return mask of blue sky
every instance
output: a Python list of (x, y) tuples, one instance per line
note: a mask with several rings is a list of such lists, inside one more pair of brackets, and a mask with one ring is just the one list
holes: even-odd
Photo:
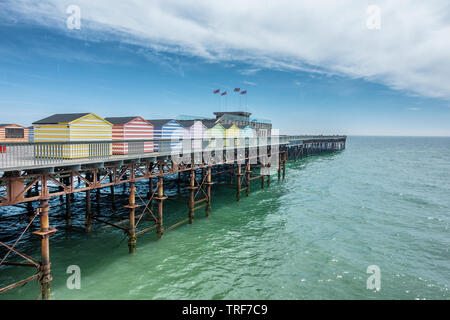
[[(132, 11), (117, 21), (114, 13), (95, 19), (89, 16), (82, 21), (81, 30), (68, 30), (65, 26), (67, 16), (62, 5), (43, 0), (49, 7), (37, 8), (25, 1), (6, 2), (0, 8), (0, 123), (17, 123), (26, 125), (54, 113), (93, 112), (103, 117), (114, 116), (141, 115), (146, 118), (172, 118), (182, 114), (209, 116), (215, 111), (233, 111), (246, 108), (232, 92), (235, 87), (247, 90), (247, 108), (257, 118), (271, 119), (274, 127), (287, 134), (410, 135), (450, 135), (450, 93), (439, 79), (450, 79), (446, 63), (432, 72), (424, 67), (442, 62), (442, 56), (424, 57), (425, 61), (415, 70), (389, 58), (371, 71), (364, 62), (349, 65), (346, 55), (336, 48), (336, 54), (315, 59), (328, 47), (322, 42), (328, 41), (330, 48), (338, 38), (315, 40), (311, 33), (300, 46), (322, 47), (317, 49), (317, 55), (305, 52), (290, 59), (290, 49), (267, 39), (267, 43), (261, 47), (255, 42), (253, 49), (245, 40), (245, 48), (240, 47), (239, 41), (211, 40), (195, 42), (196, 29), (189, 33), (180, 30), (180, 38), (174, 27), (173, 34), (165, 34), (159, 38), (132, 29), (132, 24), (118, 27), (116, 22), (138, 17), (140, 11)], [(159, 18), (164, 10), (200, 25), (205, 18), (201, 12), (191, 11), (188, 7), (172, 1), (173, 7), (159, 7)], [(219, 88), (229, 92), (223, 99), (211, 92)], [(384, 55), (386, 48), (380, 48), (371, 62)], [(83, 12), (89, 11), (88, 2), (79, 4)], [(407, 45), (421, 44), (423, 40), (417, 39)], [(393, 47), (392, 56), (403, 54)], [(360, 53), (354, 60), (364, 60), (364, 54)], [(382, 69), (388, 63), (392, 64), (391, 68)], [(275, 31), (279, 27), (270, 25)]]

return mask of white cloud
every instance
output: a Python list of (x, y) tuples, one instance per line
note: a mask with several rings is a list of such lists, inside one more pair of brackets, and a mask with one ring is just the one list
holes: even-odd
[[(379, 0), (375, 2), (381, 8), (381, 30), (369, 30), (366, 26), (366, 8), (373, 3), (365, 0), (328, 0), (320, 1), (256, 0), (252, 1), (234, 0), (221, 1), (179, 0), (161, 0), (157, 1), (139, 0), (130, 1), (114, 0), (42, 0), (38, 1), (8, 0), (3, 7), (19, 13), (19, 18), (64, 29), (67, 16), (65, 12), (68, 5), (75, 4), (81, 7), (82, 27), (94, 32), (88, 36), (97, 41), (112, 38), (162, 50), (180, 50), (184, 53), (212, 60), (225, 61), (241, 60), (252, 63), (256, 70), (263, 67), (302, 70), (314, 70), (318, 68), (321, 72), (342, 74), (352, 77), (359, 77), (385, 84), (393, 88), (424, 96), (450, 99), (450, 58), (450, 8), (447, 0), (424, 1), (404, 0)], [(67, 34), (80, 35), (74, 29)]]

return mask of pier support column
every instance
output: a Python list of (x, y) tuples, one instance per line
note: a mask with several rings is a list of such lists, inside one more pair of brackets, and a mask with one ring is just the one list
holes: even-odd
[(158, 181), (157, 188), (157, 195), (155, 199), (158, 203), (158, 219), (156, 225), (156, 230), (157, 238), (159, 239), (162, 237), (163, 233), (163, 201), (168, 198), (164, 194), (164, 181), (163, 176), (160, 176)]
[(281, 176), (282, 160), (282, 153), (278, 153), (278, 159), (279, 157), (278, 162), (278, 180), (280, 180)]
[(87, 190), (86, 193), (86, 207), (85, 220), (85, 224), (86, 232), (91, 232), (92, 230), (92, 226), (91, 207), (91, 190)]
[(49, 227), (49, 219), (48, 212), (50, 208), (47, 198), (40, 201), (40, 204), (38, 208), (40, 216), (40, 230), (32, 233), (41, 237), (41, 255), (40, 278), (39, 277), (41, 295), (43, 300), (50, 300), (50, 291), (52, 278), (51, 273), (51, 267), (49, 249), (49, 240), (50, 236), (56, 232), (56, 229)]
[(251, 165), (250, 160), (248, 160), (246, 168), (246, 172), (247, 176), (246, 181), (246, 196), (248, 197), (250, 192), (251, 176), (252, 171), (251, 170)]
[(243, 174), (241, 172), (241, 164), (238, 163), (237, 166), (237, 171), (236, 175), (237, 181), (237, 189), (236, 196), (238, 202), (240, 200), (241, 192), (241, 178)]
[(65, 195), (66, 199), (66, 217), (65, 215), (66, 221), (66, 227), (68, 227), (68, 228), (72, 226), (71, 217), (71, 195), (72, 194), (68, 193)]
[(208, 167), (206, 172), (207, 178), (206, 176), (207, 194), (207, 199), (205, 211), (206, 217), (209, 217), (210, 215), (211, 196), (211, 189), (212, 183), (213, 185), (212, 178), (211, 167)]
[(265, 164), (261, 164), (261, 170), (260, 168), (261, 176), (261, 189), (264, 189), (265, 185), (264, 187), (265, 183), (265, 177), (264, 172), (265, 174), (264, 170), (265, 172)]
[(283, 165), (282, 170), (283, 170), (282, 174), (282, 178), (285, 179), (285, 171), (287, 159), (287, 156), (286, 151), (283, 155)]
[(198, 188), (195, 186), (196, 174), (195, 169), (192, 169), (190, 173), (190, 182), (189, 187), (186, 188), (190, 191), (189, 204), (188, 202), (189, 210), (189, 224), (192, 224), (194, 220), (194, 210), (195, 194), (195, 190)]
[(129, 249), (129, 253), (134, 253), (136, 248), (136, 238), (135, 217), (135, 209), (140, 206), (135, 204), (135, 193), (136, 191), (135, 182), (130, 182), (129, 197), (129, 204), (124, 207), (128, 208), (130, 210), (129, 215), (129, 230), (128, 228), (129, 238), (128, 245)]

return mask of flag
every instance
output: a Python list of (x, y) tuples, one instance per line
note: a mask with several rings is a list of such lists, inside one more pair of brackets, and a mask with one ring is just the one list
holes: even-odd
[(227, 94), (227, 91), (225, 91), (220, 94), (223, 96)]
[(239, 92), (240, 90), (240, 88), (236, 88), (235, 87), (234, 92)]
[(220, 89), (216, 89), (218, 90), (214, 90), (213, 93), (216, 94), (220, 92)]
[(245, 90), (240, 92), (242, 93), (240, 94), (247, 94), (247, 91)]

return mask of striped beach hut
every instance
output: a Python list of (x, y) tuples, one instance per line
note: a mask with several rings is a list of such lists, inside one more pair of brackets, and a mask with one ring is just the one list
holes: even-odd
[[(34, 142), (62, 142), (97, 141), (103, 140), (108, 141), (112, 140), (112, 124), (93, 113), (73, 113), (69, 114), (56, 114), (33, 123), (34, 129)], [(99, 143), (90, 143), (88, 144), (74, 144), (60, 145), (56, 147), (40, 146), (36, 146), (35, 153), (36, 157), (51, 157), (67, 159), (71, 159), (87, 157), (98, 157), (107, 156), (112, 154), (111, 144)]]
[(28, 128), (20, 125), (14, 124), (0, 124), (0, 142), (28, 142), (28, 135), (29, 131)]
[(245, 126), (239, 126), (240, 130), (241, 129), (240, 133), (240, 137), (245, 138), (254, 138), (256, 136), (255, 131), (251, 126), (247, 125)]
[(235, 146), (239, 145), (238, 144), (237, 138), (239, 138), (241, 129), (236, 125), (234, 124), (223, 124), (223, 125), (225, 129), (225, 138), (226, 138), (225, 142), (225, 146), (227, 146), (231, 145), (230, 141), (232, 140), (229, 138), (235, 138), (234, 143)]
[(34, 142), (34, 128), (33, 126), (29, 126), (28, 129), (28, 142)]
[(20, 125), (14, 124), (0, 124), (0, 151), (1, 153), (6, 152), (6, 148), (5, 146), (1, 146), (1, 142), (7, 143), (12, 142), (28, 142), (28, 134), (29, 130), (25, 127)]
[[(185, 130), (183, 126), (177, 120), (171, 119), (152, 119), (147, 121), (153, 125), (153, 134), (155, 140), (162, 139), (182, 139), (185, 134)], [(166, 141), (162, 142), (154, 142), (154, 150), (158, 152), (166, 152), (174, 150), (181, 150), (182, 142), (175, 142)]]
[[(206, 130), (204, 138), (207, 139), (222, 139), (222, 141), (225, 137), (225, 129), (222, 124), (218, 123), (217, 124), (215, 120), (203, 120), (202, 122), (204, 126), (205, 124)], [(215, 140), (208, 142), (208, 147), (211, 148), (215, 148), (220, 145), (216, 144), (216, 140)], [(224, 146), (224, 142), (222, 142), (221, 146)]]
[[(112, 124), (112, 141), (135, 140), (148, 140), (153, 139), (153, 125), (139, 116), (132, 116), (130, 117), (108, 117), (104, 119)], [(137, 142), (133, 142), (113, 143), (112, 148), (112, 153), (120, 155), (145, 153), (149, 152), (153, 152), (153, 141), (141, 141)]]
[(238, 127), (242, 130), (240, 130), (240, 138), (247, 140), (246, 138), (248, 138), (249, 141), (245, 141), (246, 146), (247, 145), (250, 145), (256, 141), (251, 141), (249, 140), (253, 140), (254, 137), (256, 137), (256, 135), (255, 131), (251, 126), (247, 125), (243, 125)]
[(192, 149), (195, 150), (202, 150), (202, 140), (206, 133), (207, 128), (206, 127), (202, 122), (201, 120), (179, 120), (179, 123), (183, 126), (185, 130), (185, 134), (184, 138), (189, 139), (194, 139), (192, 145)]

